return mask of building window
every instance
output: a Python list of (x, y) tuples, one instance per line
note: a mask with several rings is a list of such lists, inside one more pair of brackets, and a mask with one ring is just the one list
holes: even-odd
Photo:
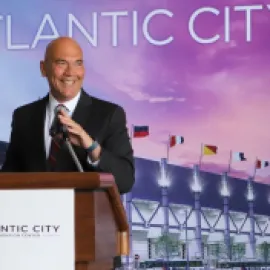
[(240, 260), (245, 256), (246, 250), (246, 244), (244, 243), (236, 243), (232, 244), (232, 249), (231, 251), (232, 255), (232, 259), (235, 260)]

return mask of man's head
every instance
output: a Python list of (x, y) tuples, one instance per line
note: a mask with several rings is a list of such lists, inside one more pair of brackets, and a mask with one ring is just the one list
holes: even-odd
[(47, 78), (50, 88), (52, 95), (60, 102), (64, 102), (69, 100), (76, 96), (81, 89), (84, 77), (84, 73), (83, 54), (81, 49), (77, 42), (71, 38), (67, 37), (61, 37), (54, 40), (47, 46), (45, 54), (44, 60), (40, 62), (40, 67), (42, 75)]

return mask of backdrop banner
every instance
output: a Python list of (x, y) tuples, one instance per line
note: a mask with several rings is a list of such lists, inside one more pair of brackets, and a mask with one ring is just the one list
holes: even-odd
[(46, 78), (42, 77), (39, 66), (48, 43), (59, 36), (73, 37), (82, 47), (84, 54), (85, 76), (83, 88), (88, 94), (121, 105), (126, 111), (128, 131), (135, 155), (136, 179), (133, 189), (123, 197), (130, 228), (131, 255), (126, 260), (127, 264), (135, 263), (142, 268), (154, 267), (153, 261), (158, 265), (165, 261), (179, 261), (178, 267), (203, 265), (223, 267), (232, 266), (238, 267), (255, 266), (249, 263), (270, 262), (270, 186), (270, 129), (268, 124), (270, 112), (270, 56), (269, 43), (270, 0), (187, 0), (149, 0), (145, 1), (131, 0), (48, 0), (44, 1), (28, 0), (0, 0), (0, 87), (1, 91), (0, 110), (0, 164), (4, 160), (6, 148), (10, 138), (12, 114), (16, 108), (44, 97), (48, 93), (49, 87)]

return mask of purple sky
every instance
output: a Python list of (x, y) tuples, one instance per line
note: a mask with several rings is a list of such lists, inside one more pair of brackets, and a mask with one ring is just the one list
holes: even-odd
[[(252, 12), (252, 42), (246, 42), (245, 13), (233, 11), (235, 6), (258, 4), (258, 2), (243, 0), (230, 1), (230, 43), (224, 43), (224, 13), (225, 1), (202, 0), (194, 1), (165, 0), (161, 1), (150, 0), (146, 1), (112, 1), (76, 1), (76, 5), (69, 2), (64, 6), (61, 1), (57, 4), (62, 11), (62, 15), (56, 17), (55, 0), (39, 6), (38, 12), (33, 13), (35, 6), (31, 9), (31, 1), (25, 1), (29, 4), (27, 8), (24, 1), (25, 12), (19, 12), (19, 6), (8, 4), (0, 4), (3, 14), (12, 14), (19, 22), (16, 36), (17, 40), (31, 43), (44, 13), (52, 14), (56, 26), (61, 34), (65, 34), (68, 13), (74, 14), (87, 29), (91, 29), (91, 12), (98, 12), (98, 24), (99, 44), (97, 48), (91, 47), (77, 30), (73, 36), (80, 41), (84, 49), (87, 72), (85, 88), (89, 93), (119, 103), (126, 109), (129, 125), (149, 125), (151, 134), (148, 138), (132, 140), (136, 155), (152, 159), (159, 159), (166, 156), (166, 144), (169, 134), (181, 135), (185, 137), (185, 143), (170, 150), (170, 162), (185, 166), (189, 166), (199, 161), (201, 143), (218, 145), (218, 155), (203, 158), (202, 169), (219, 173), (227, 168), (230, 150), (245, 152), (248, 161), (231, 164), (234, 175), (245, 177), (253, 172), (255, 158), (270, 159), (270, 137), (268, 124), (270, 112), (269, 73), (270, 43), (269, 28), (270, 10), (266, 8), (267, 1), (260, 1), (264, 10)], [(47, 92), (45, 84), (38, 74), (38, 62), (47, 43), (43, 41), (33, 50), (16, 52), (6, 51), (4, 62), (0, 63), (0, 71), (17, 67), (19, 58), (22, 66), (29, 65), (29, 69), (18, 71), (17, 85), (25, 84), (21, 94), (27, 101)], [(153, 10), (164, 8), (174, 13), (173, 19), (166, 16), (157, 16), (150, 22), (149, 31), (155, 39), (163, 39), (171, 35), (175, 38), (173, 42), (165, 46), (153, 46), (142, 35), (142, 23), (146, 15)], [(195, 27), (198, 34), (206, 38), (220, 33), (220, 40), (212, 44), (198, 44), (191, 36), (188, 30), (188, 22), (193, 12), (204, 6), (213, 7), (220, 11), (219, 17), (207, 12), (196, 19)], [(116, 11), (114, 10), (129, 11), (129, 17), (119, 19), (119, 47), (111, 47), (111, 24), (109, 18), (99, 16), (101, 11)], [(138, 11), (139, 31), (138, 46), (132, 46), (131, 11)], [(12, 76), (8, 73), (2, 87), (9, 88), (11, 92), (4, 94), (9, 101), (9, 94), (19, 91), (14, 81), (11, 85)], [(270, 183), (270, 169), (258, 170), (256, 180)], [(4, 114), (10, 113), (21, 102), (17, 101), (6, 104)], [(0, 122), (9, 133), (9, 118), (1, 116)], [(33, 83), (38, 86), (44, 90), (33, 90)], [(5, 45), (1, 41), (0, 54)], [(35, 76), (28, 74), (32, 69)], [(7, 135), (2, 135), (3, 139), (7, 139)], [(31, 13), (31, 19), (26, 13)]]

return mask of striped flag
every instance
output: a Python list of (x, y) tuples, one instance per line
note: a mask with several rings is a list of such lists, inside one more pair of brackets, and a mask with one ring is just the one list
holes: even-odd
[(140, 138), (144, 137), (149, 136), (149, 126), (133, 126), (133, 137), (136, 138)]
[(247, 160), (244, 153), (242, 152), (233, 152), (232, 155), (232, 160), (237, 161), (245, 161)]
[(177, 135), (174, 135), (170, 136), (170, 141), (169, 143), (170, 147), (173, 147), (178, 144), (183, 144), (184, 142), (184, 137), (182, 136)]
[(257, 159), (256, 162), (256, 169), (259, 169), (264, 168), (269, 166), (269, 161), (261, 160)]

